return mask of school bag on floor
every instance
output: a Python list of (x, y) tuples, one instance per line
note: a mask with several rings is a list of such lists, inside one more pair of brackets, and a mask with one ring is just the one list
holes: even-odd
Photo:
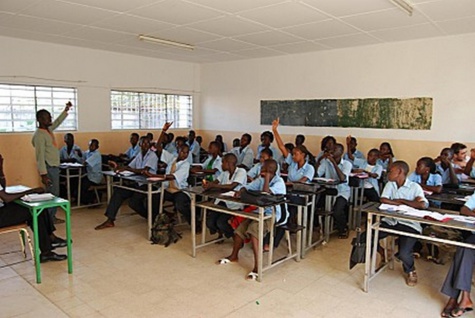
[(152, 227), (150, 241), (151, 239), (152, 244), (156, 244), (163, 245), (166, 247), (173, 243), (177, 243), (182, 237), (181, 233), (179, 233), (174, 229), (175, 221), (170, 218), (166, 213), (161, 213), (156, 217)]

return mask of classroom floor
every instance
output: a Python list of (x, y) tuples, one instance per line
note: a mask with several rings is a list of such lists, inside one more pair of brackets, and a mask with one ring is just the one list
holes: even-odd
[[(347, 270), (351, 239), (345, 240), (332, 239), (328, 245), (309, 252), (306, 258), (300, 262), (289, 261), (265, 273), (261, 284), (243, 279), (252, 267), (252, 252), (249, 245), (243, 249), (239, 263), (215, 266), (216, 260), (229, 254), (231, 247), (231, 240), (221, 245), (212, 245), (198, 251), (197, 258), (191, 258), (191, 245), (189, 228), (183, 227), (183, 239), (168, 248), (150, 244), (146, 239), (146, 221), (123, 207), (114, 228), (95, 232), (93, 227), (104, 220), (103, 208), (74, 210), (72, 216), (74, 267), (74, 274), (68, 275), (66, 262), (42, 264), (43, 284), (35, 284), (35, 272), (31, 261), (23, 262), (20, 253), (1, 254), (0, 265), (21, 262), (12, 266), (0, 268), (0, 305), (1, 317), (259, 317), (438, 317), (446, 299), (439, 291), (448, 267), (434, 264), (421, 259), (417, 261), (419, 284), (415, 288), (406, 287), (402, 272), (401, 265), (397, 263), (394, 271), (388, 270), (381, 274), (372, 282), (369, 293), (362, 292), (363, 264), (351, 270)], [(0, 254), (19, 249), (19, 243), (16, 234), (1, 235)], [(64, 225), (59, 225), (57, 234), (64, 236)]]

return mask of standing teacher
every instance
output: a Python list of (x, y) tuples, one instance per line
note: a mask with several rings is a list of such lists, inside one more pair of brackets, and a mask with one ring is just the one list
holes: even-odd
[[(36, 119), (38, 123), (38, 127), (33, 136), (32, 143), (35, 149), (36, 159), (38, 169), (42, 183), (46, 186), (46, 191), (56, 196), (59, 196), (59, 172), (60, 158), (59, 153), (53, 132), (64, 120), (67, 116), (69, 111), (72, 106), (71, 102), (68, 102), (63, 112), (53, 121), (50, 113), (44, 109), (37, 111), (36, 115)], [(55, 224), (64, 223), (64, 220), (56, 218), (56, 208), (50, 208), (49, 212)]]

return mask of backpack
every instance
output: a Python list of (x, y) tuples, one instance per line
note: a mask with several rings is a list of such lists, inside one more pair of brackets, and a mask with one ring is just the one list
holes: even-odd
[(167, 248), (170, 244), (178, 242), (182, 237), (181, 233), (178, 233), (174, 228), (176, 222), (172, 219), (165, 213), (160, 213), (162, 214), (157, 215), (153, 224), (151, 231), (151, 244), (156, 244), (163, 245)]

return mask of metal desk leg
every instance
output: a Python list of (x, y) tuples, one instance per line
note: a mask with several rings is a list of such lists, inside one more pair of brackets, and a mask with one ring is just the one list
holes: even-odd
[[(304, 221), (303, 235), (302, 242), (300, 246), (300, 250), (301, 258), (305, 258), (306, 251), (307, 247), (311, 246), (312, 226), (308, 226), (308, 208), (306, 207), (303, 211), (303, 223)], [(308, 230), (309, 243), (307, 246), (307, 232)], [(300, 221), (298, 221), (299, 225), (303, 225), (301, 223), (301, 219)], [(298, 214), (301, 214), (299, 210), (298, 209)], [(301, 208), (299, 205), (299, 209)], [(297, 248), (299, 248), (298, 245)]]
[(68, 168), (66, 168), (66, 178), (67, 194), (67, 198), (70, 203), (71, 201), (71, 197), (70, 180), (70, 169)]
[(152, 208), (152, 183), (148, 182), (147, 185), (147, 210), (148, 216), (147, 214), (148, 226), (148, 238), (150, 241), (152, 234), (152, 217), (153, 213)]
[[(302, 251), (304, 250), (302, 242), (305, 242), (305, 238), (303, 241), (302, 238), (302, 231), (304, 231), (304, 237), (305, 235), (305, 228), (302, 230), (297, 231), (296, 245), (296, 255), (297, 253), (296, 261), (300, 263)], [(307, 211), (308, 207), (308, 205), (303, 208), (302, 206), (299, 206), (297, 213), (297, 224), (298, 226), (302, 226), (302, 209), (306, 211)], [(304, 213), (307, 214), (307, 212)], [(290, 244), (290, 242), (287, 243)]]
[(196, 194), (192, 193), (191, 194), (191, 227), (192, 247), (192, 257), (196, 257)]
[(34, 255), (36, 274), (36, 281), (38, 284), (41, 283), (41, 274), (40, 255), (41, 253), (39, 245), (38, 221), (38, 215), (42, 212), (42, 208), (37, 209), (33, 209), (32, 211), (33, 225), (34, 247)]
[[(75, 204), (79, 207), (81, 204), (81, 192), (82, 174), (82, 168), (79, 168), (78, 173), (78, 187), (77, 192), (78, 190), (77, 197), (77, 204)], [(68, 201), (70, 202), (69, 199)]]
[(259, 210), (259, 224), (258, 222), (259, 228), (258, 249), (258, 274), (257, 281), (261, 282), (262, 280), (263, 268), (263, 243), (264, 235), (263, 237), (264, 227), (264, 208), (260, 207)]
[(364, 280), (363, 289), (365, 292), (369, 292), (369, 284), (371, 272), (370, 263), (371, 265), (371, 250), (372, 232), (373, 234), (372, 227), (372, 221), (373, 217), (372, 213), (368, 213), (367, 216), (366, 244), (365, 259), (365, 269)]
[(379, 231), (380, 217), (378, 216), (376, 216), (376, 225), (374, 230), (373, 241), (372, 251), (371, 268), (371, 275), (374, 275), (376, 270), (376, 269), (377, 249), (379, 245)]
[(68, 200), (67, 204), (63, 205), (62, 207), (65, 213), (66, 231), (67, 248), (68, 266), (68, 274), (72, 274), (73, 270), (73, 266), (72, 264), (73, 260), (72, 253), (72, 244), (71, 223), (71, 219), (70, 212), (71, 210), (70, 203)]
[[(312, 244), (313, 234), (315, 213), (316, 209), (317, 196), (314, 193), (312, 196), (312, 207), (310, 211), (311, 218), (310, 223), (311, 224), (308, 223), (306, 218), (304, 218), (304, 220), (305, 224), (303, 226), (307, 228), (308, 228), (308, 245), (306, 246), (310, 247)], [(306, 212), (308, 219), (308, 208)], [(319, 194), (318, 197), (319, 199)]]
[(113, 177), (108, 175), (106, 176), (107, 184), (107, 203), (109, 203), (112, 195), (112, 189)]
[[(269, 243), (268, 262), (268, 266), (270, 266), (272, 265), (274, 246), (274, 238), (275, 232), (274, 234), (275, 220), (275, 214), (276, 210), (275, 206), (272, 207), (273, 211), (271, 220), (271, 224), (269, 236), (270, 238)], [(263, 241), (258, 243), (260, 244), (258, 245), (263, 246)]]

